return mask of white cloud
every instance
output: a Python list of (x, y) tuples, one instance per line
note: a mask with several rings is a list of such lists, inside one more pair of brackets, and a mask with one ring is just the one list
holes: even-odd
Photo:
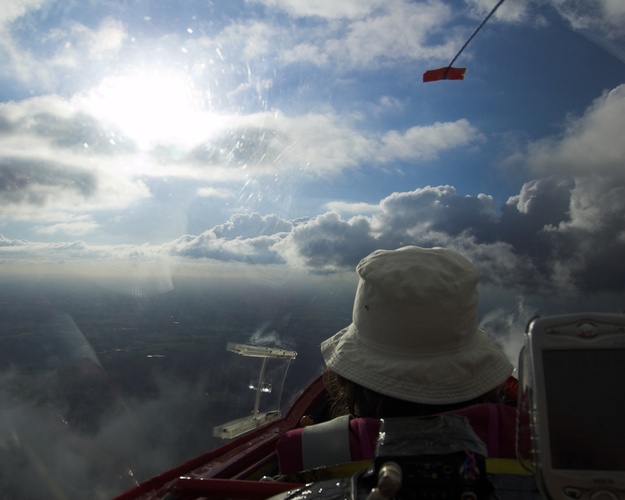
[(382, 146), (379, 150), (378, 156), (388, 162), (395, 160), (420, 159), (428, 159), (436, 157), (439, 152), (458, 147), (462, 147), (483, 139), (482, 134), (464, 118), (455, 122), (449, 122), (443, 123), (437, 122), (432, 125), (411, 127), (404, 132), (392, 131), (385, 133), (381, 140)]
[(14, 0), (7, 3), (6, 2), (0, 12), (0, 30), (5, 25), (9, 23), (31, 11), (37, 10), (46, 3), (46, 0)]
[(29, 99), (21, 102), (0, 104), (0, 116), (4, 124), (4, 132), (0, 138), (0, 179), (0, 189), (1, 211), (4, 217), (46, 219), (49, 213), (59, 210), (86, 212), (106, 208), (122, 208), (133, 202), (151, 196), (144, 182), (133, 175), (135, 171), (130, 167), (138, 160), (128, 154), (134, 149), (131, 143), (100, 124), (93, 117), (74, 109), (69, 101), (54, 96)]
[[(229, 133), (231, 146), (224, 142), (221, 146), (219, 140), (200, 154), (201, 161), (222, 162), (228, 161), (232, 165), (253, 167), (259, 173), (263, 168), (272, 173), (278, 169), (285, 172), (293, 171), (315, 177), (336, 174), (343, 170), (357, 167), (364, 163), (371, 165), (381, 165), (400, 160), (417, 162), (436, 157), (441, 152), (470, 145), (482, 140), (482, 134), (466, 120), (412, 127), (405, 131), (392, 131), (377, 133), (364, 133), (358, 129), (359, 118), (341, 117), (329, 110), (326, 114), (314, 113), (291, 117), (280, 113), (260, 113), (239, 118), (236, 122), (230, 121), (233, 128)], [(242, 150), (235, 145), (240, 143), (240, 137), (245, 137), (246, 147)], [(258, 144), (249, 141), (255, 137), (259, 140)]]
[(461, 35), (447, 32), (444, 42), (435, 45), (427, 37), (440, 31), (451, 18), (451, 10), (442, 2), (416, 3), (406, 3), (402, 2), (362, 20), (355, 21), (348, 26), (344, 35), (330, 38), (324, 45), (325, 49), (335, 60), (351, 66), (362, 67), (377, 66), (389, 61), (412, 60), (450, 59), (462, 43)]
[(70, 214), (64, 222), (61, 222), (44, 226), (35, 226), (35, 231), (46, 235), (62, 234), (71, 237), (81, 236), (94, 231), (99, 227), (98, 223), (92, 220), (91, 216), (87, 215), (83, 215), (75, 216)]
[(309, 43), (300, 43), (291, 48), (287, 48), (281, 52), (280, 58), (285, 64), (301, 62), (307, 62), (319, 66), (324, 66), (330, 62), (330, 57), (328, 53), (324, 52), (322, 48), (316, 45)]
[[(429, 2), (419, 3), (400, 1), (378, 2), (304, 2), (274, 1), (271, 5), (285, 10), (295, 17), (315, 16), (311, 23), (296, 23), (291, 30), (273, 28), (271, 39), (273, 44), (270, 49), (262, 42), (258, 46), (275, 51), (277, 59), (287, 64), (305, 62), (321, 66), (332, 64), (341, 68), (373, 68), (406, 60), (449, 60), (463, 43), (465, 34), (462, 29), (446, 26), (453, 17), (452, 10), (443, 2)], [(228, 35), (223, 39), (232, 41), (248, 35), (247, 30), (237, 29), (228, 29)]]
[[(483, 307), (486, 305), (486, 312), (480, 322), (479, 327), (493, 338), (503, 350), (513, 365), (517, 366), (519, 353), (524, 343), (524, 333), (529, 319), (537, 315), (538, 311), (533, 307), (527, 304), (523, 297), (518, 297), (514, 308), (506, 309), (497, 306), (499, 301), (496, 296), (499, 290), (487, 287), (483, 287), (480, 296), (480, 301)], [(495, 307), (487, 307), (494, 303)]]
[(247, 62), (261, 58), (267, 55), (270, 50), (273, 50), (273, 44), (278, 36), (284, 36), (285, 32), (284, 28), (259, 21), (251, 21), (229, 25), (214, 40), (210, 39), (205, 39), (199, 42), (201, 44), (207, 44), (210, 46), (216, 43), (218, 47), (217, 53), (219, 57), (227, 61), (237, 60)]
[(16, 79), (30, 83), (34, 81), (48, 89), (51, 76), (48, 68), (42, 65), (38, 59), (28, 50), (24, 49), (14, 37), (10, 29), (12, 22), (29, 13), (39, 9), (47, 2), (44, 0), (18, 0), (3, 3), (0, 15), (0, 63), (7, 74), (11, 74)]
[(589, 34), (599, 40), (621, 39), (625, 36), (623, 32), (623, 26), (625, 23), (625, 4), (619, 0), (552, 0), (552, 4), (557, 10), (562, 17), (568, 21), (573, 29)]
[(88, 46), (88, 55), (90, 59), (102, 59), (116, 54), (120, 49), (128, 36), (127, 30), (122, 22), (113, 18), (105, 18), (99, 25), (95, 31), (87, 30), (85, 34)]
[(234, 197), (234, 193), (231, 189), (227, 188), (207, 187), (203, 187), (198, 189), (197, 194), (199, 197), (206, 198), (212, 198), (225, 199)]
[[(625, 63), (625, 33), (622, 27), (625, 23), (625, 3), (620, 0), (551, 0), (547, 2), (540, 0), (518, 0), (513, 2), (504, 2), (493, 17), (492, 22), (528, 23), (539, 27), (547, 26), (548, 22), (545, 12), (545, 6), (549, 5), (575, 31), (610, 52)], [(482, 19), (496, 4), (498, 0), (464, 0), (474, 12), (476, 19)]]
[(375, 204), (360, 202), (353, 203), (340, 201), (333, 201), (325, 204), (324, 207), (330, 211), (342, 214), (369, 214), (377, 212), (381, 210), (379, 204)]
[[(625, 143), (622, 139), (622, 132), (625, 128), (625, 85), (621, 85), (596, 100), (581, 117), (570, 119), (562, 135), (558, 137), (542, 140), (529, 145), (525, 160), (534, 173), (542, 175), (558, 175), (562, 182), (569, 184), (570, 199), (567, 208), (567, 217), (551, 225), (552, 230), (572, 235), (581, 230), (586, 238), (593, 238), (596, 244), (624, 231), (625, 199), (625, 177), (623, 173), (623, 159), (625, 155)], [(518, 201), (525, 206), (533, 198)], [(582, 232), (577, 237), (582, 238)]]
[(376, 9), (388, 3), (397, 3), (390, 0), (345, 0), (341, 1), (329, 0), (247, 0), (256, 3), (261, 3), (269, 7), (278, 8), (287, 12), (296, 17), (303, 17), (316, 16), (329, 19), (347, 18), (351, 19), (364, 17)]
[[(54, 91), (59, 82), (65, 79), (68, 71), (80, 71), (82, 79), (89, 73), (94, 64), (99, 64), (102, 59), (109, 58), (117, 54), (128, 36), (125, 28), (120, 21), (110, 17), (104, 18), (94, 30), (80, 23), (74, 23), (68, 28), (51, 27), (47, 31), (32, 33), (30, 43), (34, 42), (45, 49), (38, 52), (33, 50), (18, 37), (12, 34), (8, 27), (16, 20), (45, 6), (46, 1), (13, 1), (4, 6), (0, 15), (0, 60), (12, 76), (28, 85), (37, 93), (41, 91)], [(50, 51), (54, 55), (47, 55)]]
[[(91, 211), (113, 210), (118, 211), (151, 197), (149, 179), (171, 178), (207, 182), (219, 187), (206, 188), (195, 193), (202, 197), (242, 197), (250, 190), (234, 188), (229, 182), (248, 185), (268, 177), (280, 176), (279, 185), (283, 186), (302, 178), (319, 178), (335, 175), (347, 169), (388, 164), (397, 160), (415, 162), (436, 156), (439, 152), (469, 145), (480, 140), (481, 134), (465, 120), (409, 128), (405, 131), (365, 132), (359, 130), (361, 116), (339, 116), (333, 112), (288, 116), (278, 112), (219, 116), (196, 109), (197, 121), (210, 125), (193, 127), (195, 136), (184, 134), (182, 142), (176, 143), (176, 136), (171, 136), (166, 144), (160, 141), (164, 131), (158, 128), (152, 138), (128, 135), (134, 128), (116, 117), (105, 99), (98, 108), (98, 95), (86, 91), (69, 99), (47, 96), (0, 104), (0, 119), (4, 132), (0, 138), (1, 211), (5, 218), (16, 220), (33, 218), (40, 226), (38, 231), (57, 235), (71, 230), (85, 232), (96, 226), (72, 223), (62, 218), (50, 222), (48, 214), (58, 212), (72, 213), (77, 216)], [(183, 133), (185, 129), (178, 119), (185, 122), (182, 107), (162, 121), (153, 112), (142, 119), (159, 123)], [(136, 104), (130, 102), (122, 108), (134, 120)], [(148, 133), (150, 127), (134, 127)]]
[(625, 85), (621, 85), (597, 99), (586, 111), (583, 116), (570, 119), (561, 137), (550, 138), (531, 144), (528, 151), (528, 163), (534, 172), (544, 173), (551, 172), (575, 175), (597, 175), (622, 178), (623, 158), (625, 158), (625, 143), (622, 139), (622, 132), (625, 128)]
[[(532, 0), (517, 0), (513, 2), (504, 2), (497, 10), (493, 18), (506, 22), (520, 23), (527, 20), (531, 11)], [(468, 5), (473, 9), (476, 17), (482, 19), (492, 10), (499, 0), (465, 0)]]

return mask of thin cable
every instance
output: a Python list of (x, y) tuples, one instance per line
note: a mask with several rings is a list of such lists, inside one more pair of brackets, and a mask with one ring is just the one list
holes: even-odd
[(449, 69), (460, 55), (463, 51), (486, 23), (499, 7), (503, 4), (505, 0), (499, 0), (499, 1), (485, 18), (457, 53), (448, 66)]

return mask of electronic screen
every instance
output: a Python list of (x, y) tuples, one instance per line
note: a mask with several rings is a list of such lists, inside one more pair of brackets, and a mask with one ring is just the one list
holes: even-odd
[(625, 471), (625, 349), (614, 349), (578, 350), (543, 350), (544, 378), (548, 411), (551, 463), (553, 469)]

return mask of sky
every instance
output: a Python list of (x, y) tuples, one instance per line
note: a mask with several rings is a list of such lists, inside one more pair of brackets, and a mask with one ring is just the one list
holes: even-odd
[(0, 24), (0, 273), (101, 269), (102, 263), (130, 266), (148, 274), (173, 272), (186, 264), (238, 263), (311, 274), (351, 272), (360, 259), (375, 249), (409, 245), (450, 247), (463, 253), (480, 268), (483, 284), (518, 297), (533, 295), (566, 303), (593, 296), (609, 310), (622, 310), (625, 278), (625, 140), (625, 4), (616, 0), (506, 1), (454, 64), (468, 68), (465, 80), (422, 83), (423, 71), (446, 66), (493, 6), (493, 0), (425, 1), (383, 0), (305, 1), (301, 0), (84, 2), (18, 0), (2, 9)]
[[(625, 4), (620, 0), (506, 0), (454, 64), (468, 69), (464, 80), (422, 83), (423, 72), (447, 65), (495, 4), (495, 0), (193, 0), (81, 1), (13, 0), (0, 9), (0, 281), (31, 284), (46, 276), (79, 278), (130, 297), (117, 318), (94, 301), (91, 317), (70, 318), (74, 327), (93, 337), (103, 319), (121, 322), (132, 316), (141, 327), (158, 329), (149, 318), (179, 290), (189, 312), (188, 318), (203, 318), (213, 298), (196, 283), (209, 284), (222, 301), (239, 300), (237, 307), (222, 307), (224, 327), (249, 324), (250, 342), (280, 338), (279, 324), (305, 322), (309, 331), (347, 318), (356, 283), (355, 264), (373, 250), (411, 245), (454, 248), (473, 261), (480, 271), (480, 324), (516, 363), (525, 325), (536, 314), (594, 311), (619, 312), (625, 310)], [(161, 379), (159, 400), (129, 401), (143, 425), (137, 435), (118, 440), (118, 419), (101, 428), (95, 442), (125, 447), (146, 457), (178, 457), (172, 450), (184, 440), (175, 430), (196, 434), (209, 427), (197, 408), (205, 393), (204, 373), (195, 385)], [(32, 443), (49, 443), (56, 463), (68, 463), (66, 435), (52, 436), (21, 399), (17, 405), (4, 405), (0, 424), (32, 433)], [(299, 354), (294, 370), (313, 370), (321, 361), (319, 352)], [(3, 470), (22, 487), (23, 463)], [(194, 423), (183, 430), (178, 424), (182, 404)], [(77, 457), (74, 477), (90, 477)], [(231, 362), (227, 356), (217, 355), (226, 378)], [(21, 374), (0, 372), (0, 387)], [(221, 369), (219, 363), (207, 363), (206, 370)], [(154, 472), (174, 464), (160, 461)], [(10, 325), (3, 334), (9, 342), (13, 333)], [(317, 339), (293, 339), (307, 346)], [(319, 328), (319, 338), (333, 334)]]

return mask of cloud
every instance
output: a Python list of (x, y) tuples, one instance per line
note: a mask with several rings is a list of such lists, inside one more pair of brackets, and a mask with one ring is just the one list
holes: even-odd
[(36, 231), (42, 234), (62, 234), (75, 237), (80, 236), (94, 231), (100, 227), (98, 223), (94, 221), (90, 215), (82, 215), (76, 216), (70, 215), (65, 222), (61, 222), (40, 227), (35, 227)]
[[(622, 257), (625, 253), (625, 180), (622, 175), (623, 143), (614, 135), (625, 128), (623, 121), (623, 86), (597, 99), (582, 116), (569, 119), (561, 134), (530, 143), (514, 157), (516, 162), (538, 176), (523, 185), (518, 193), (499, 208), (490, 195), (463, 196), (452, 186), (432, 186), (410, 191), (394, 193), (355, 212), (356, 204), (328, 203), (329, 212), (297, 223), (273, 239), (255, 247), (267, 252), (266, 261), (279, 257), (290, 265), (324, 273), (353, 266), (365, 255), (377, 247), (392, 248), (409, 244), (455, 248), (473, 260), (480, 269), (485, 283), (532, 294), (559, 292), (563, 299), (590, 293), (612, 293), (622, 291), (625, 274)], [(233, 223), (210, 233), (210, 244), (205, 245), (194, 239), (195, 245), (213, 249), (212, 255), (219, 259), (218, 249), (223, 252), (228, 247), (228, 258), (232, 260), (237, 249), (231, 242), (242, 248), (250, 230)], [(403, 139), (411, 134), (391, 134), (393, 138)], [(339, 213), (352, 216), (344, 219)], [(242, 240), (233, 239), (238, 233)]]
[(282, 113), (258, 113), (227, 121), (231, 128), (215, 135), (204, 144), (197, 146), (188, 157), (199, 167), (203, 165), (224, 166), (252, 169), (261, 175), (264, 170), (272, 174), (278, 169), (285, 172), (305, 172), (306, 176), (322, 177), (339, 173), (343, 170), (357, 167), (363, 164), (380, 165), (398, 161), (421, 161), (434, 158), (442, 152), (478, 143), (483, 137), (479, 130), (464, 119), (450, 122), (411, 127), (403, 131), (393, 130), (377, 133), (365, 132), (359, 129), (360, 117), (340, 116), (329, 110), (326, 114), (315, 113), (293, 116), (288, 116)]
[(589, 0), (584, 2), (573, 0), (552, 0), (552, 4), (560, 15), (569, 23), (572, 28), (612, 53), (625, 63), (625, 50), (623, 43), (625, 36), (622, 27), (625, 22), (625, 5), (620, 0)]
[[(9, 257), (52, 252), (57, 258), (114, 255), (119, 259), (157, 255), (188, 259), (205, 259), (262, 264), (282, 264), (316, 273), (330, 273), (353, 268), (360, 259), (377, 248), (395, 248), (406, 245), (442, 246), (458, 250), (479, 267), (484, 285), (515, 291), (521, 295), (556, 294), (563, 301), (571, 301), (583, 294), (622, 293), (625, 271), (622, 260), (625, 249), (623, 199), (615, 196), (610, 203), (599, 204), (598, 210), (581, 210), (586, 225), (579, 224), (576, 208), (577, 191), (588, 192), (587, 177), (574, 183), (552, 175), (526, 183), (518, 194), (500, 208), (489, 195), (468, 196), (459, 194), (453, 186), (434, 186), (394, 193), (382, 199), (376, 207), (369, 205), (366, 214), (344, 218), (334, 211), (306, 219), (292, 221), (273, 215), (237, 214), (228, 221), (196, 236), (187, 235), (162, 246), (97, 247), (81, 245), (50, 246), (3, 240), (2, 253)], [(603, 206), (612, 206), (611, 211), (605, 211)]]
[(292, 223), (274, 215), (262, 216), (256, 213), (247, 215), (241, 214), (234, 215), (228, 223), (214, 227), (212, 230), (218, 238), (230, 239), (241, 238), (251, 238), (259, 236), (290, 232), (293, 227)]
[(482, 139), (482, 134), (464, 118), (453, 122), (442, 123), (438, 122), (428, 126), (414, 126), (403, 132), (389, 131), (381, 137), (381, 148), (375, 148), (379, 150), (378, 157), (389, 163), (394, 160), (421, 159), (428, 159), (435, 158), (439, 152), (459, 147), (467, 146)]
[(27, 243), (25, 240), (14, 240), (8, 239), (1, 234), (0, 235), (0, 247), (20, 246), (27, 245), (28, 241)]
[(286, 11), (295, 17), (321, 17), (327, 19), (336, 19), (340, 18), (355, 19), (361, 18), (370, 14), (376, 9), (389, 2), (381, 0), (350, 0), (339, 2), (328, 0), (317, 1), (313, 0), (253, 0), (253, 3), (261, 3), (269, 7), (276, 8)]
[(48, 221), (50, 212), (84, 212), (113, 207), (121, 209), (134, 201), (146, 198), (149, 194), (143, 181), (135, 178), (133, 169), (128, 169), (138, 160), (131, 157), (135, 149), (133, 143), (114, 128), (107, 127), (92, 116), (78, 109), (72, 109), (72, 102), (53, 96), (0, 104), (0, 121), (3, 131), (0, 141), (0, 210), (4, 216), (18, 219), (31, 218)]
[(196, 236), (186, 235), (163, 247), (174, 256), (195, 259), (211, 259), (222, 261), (246, 262), (256, 264), (280, 264), (284, 262), (273, 248), (279, 239), (277, 235), (269, 236), (261, 236), (244, 239), (227, 239), (217, 237), (214, 231), (210, 230)]
[(571, 117), (561, 135), (532, 143), (528, 146), (527, 163), (535, 173), (557, 172), (561, 174), (578, 175), (607, 176), (611, 178), (621, 177), (625, 147), (621, 132), (625, 126), (625, 85), (621, 85), (595, 100), (581, 117)]
[(381, 209), (379, 205), (375, 204), (360, 202), (353, 203), (340, 201), (333, 201), (325, 204), (324, 207), (330, 211), (342, 214), (367, 214), (377, 212)]
[(223, 199), (231, 198), (235, 195), (232, 190), (227, 188), (219, 188), (211, 186), (207, 187), (199, 188), (197, 193), (199, 197), (206, 198), (212, 198)]
[[(81, 370), (79, 363), (70, 364), (55, 371), (41, 369), (41, 360), (35, 374), (27, 374), (14, 369), (0, 373), (0, 394), (4, 403), (0, 411), (0, 427), (3, 431), (3, 440), (0, 452), (0, 476), (4, 494), (13, 498), (89, 498), (100, 500), (112, 498), (148, 479), (220, 444), (208, 432), (199, 440), (196, 430), (200, 428), (210, 429), (234, 412), (235, 405), (224, 392), (229, 388), (227, 382), (221, 387), (206, 379), (206, 375), (191, 382), (158, 370), (158, 363), (146, 373), (152, 394), (122, 398), (113, 378), (102, 370)], [(207, 405), (220, 400), (221, 415), (208, 414)], [(185, 426), (178, 426), (180, 409), (190, 414)], [(43, 345), (54, 353), (60, 349), (50, 341)], [(145, 365), (147, 360), (137, 356), (138, 363)], [(215, 368), (215, 378), (224, 381)], [(32, 481), (33, 476), (42, 477), (42, 481)], [(218, 367), (218, 359), (213, 359), (213, 365)], [(47, 337), (57, 332), (48, 330)], [(92, 423), (92, 428), (85, 429), (87, 423)]]
[[(504, 2), (494, 16), (491, 22), (528, 23), (540, 27), (545, 26), (549, 23), (545, 7), (547, 5), (576, 32), (605, 49), (625, 63), (625, 36), (622, 27), (625, 23), (625, 5), (619, 0), (551, 0), (547, 2), (532, 0), (520, 0), (513, 2)], [(464, 0), (474, 12), (475, 17), (481, 19), (495, 6), (497, 0)]]
[[(533, 173), (548, 176), (524, 186), (520, 195), (509, 200), (503, 215), (512, 228), (517, 221), (526, 224), (531, 221), (538, 238), (533, 244), (540, 249), (551, 248), (554, 261), (560, 269), (558, 278), (574, 287), (577, 281), (593, 288), (601, 283), (607, 288), (617, 289), (623, 285), (623, 268), (618, 257), (625, 249), (623, 245), (625, 230), (625, 178), (622, 173), (625, 148), (618, 132), (625, 127), (625, 86), (620, 86), (596, 100), (581, 117), (571, 118), (560, 136), (530, 143), (523, 158)], [(512, 205), (516, 205), (516, 210), (509, 210)]]
[(276, 243), (274, 248), (289, 265), (304, 268), (314, 272), (331, 272), (353, 266), (364, 256), (374, 250), (378, 244), (370, 229), (370, 223), (368, 218), (359, 216), (344, 221), (337, 213), (329, 212), (297, 225), (287, 237)]
[[(497, 10), (493, 19), (505, 22), (520, 23), (527, 20), (532, 10), (532, 0), (520, 0), (513, 2), (504, 2)], [(476, 18), (483, 19), (493, 8), (496, 4), (498, 0), (464, 0), (474, 12)]]
[(578, 201), (577, 190), (587, 191), (591, 186), (578, 182), (572, 191), (566, 182), (545, 178), (525, 184), (520, 195), (510, 199), (498, 214), (492, 197), (484, 195), (475, 197), (459, 195), (452, 186), (428, 187), (409, 192), (395, 193), (380, 201), (379, 210), (371, 215), (344, 219), (332, 211), (298, 225), (273, 247), (289, 264), (320, 272), (355, 266), (358, 260), (376, 248), (393, 248), (412, 244), (422, 246), (442, 246), (455, 249), (470, 258), (480, 269), (484, 283), (531, 294), (556, 292), (571, 299), (582, 294), (622, 291), (625, 273), (622, 257), (625, 253), (625, 209), (622, 196), (611, 196), (608, 211), (600, 204), (596, 210), (581, 210), (587, 227), (574, 224)]
[[(13, 2), (0, 15), (0, 60), (13, 78), (30, 86), (38, 91), (55, 91), (60, 82), (71, 85), (73, 80), (67, 77), (68, 71), (80, 73), (81, 80), (103, 61), (117, 55), (128, 35), (124, 26), (120, 21), (106, 16), (95, 28), (76, 22), (54, 25), (55, 14), (48, 8), (47, 2), (35, 0)], [(28, 17), (40, 16), (46, 20), (46, 29), (31, 29), (36, 23)], [(10, 29), (13, 23), (21, 19), (26, 19), (21, 28), (21, 36)]]
[(285, 220), (275, 215), (262, 216), (257, 213), (249, 214), (235, 214), (227, 223), (218, 225), (196, 236), (186, 235), (164, 246), (163, 251), (176, 256), (198, 259), (214, 259), (224, 261), (246, 262), (256, 264), (281, 264), (285, 262), (274, 247), (283, 238), (292, 231), (297, 222)]
[(88, 54), (90, 59), (103, 59), (116, 54), (120, 49), (128, 36), (127, 30), (122, 22), (116, 19), (108, 17), (104, 19), (95, 31), (87, 31), (88, 47)]
[[(168, 197), (181, 196), (189, 182), (204, 184), (202, 190), (193, 189), (197, 196), (228, 197), (236, 201), (228, 214), (253, 210), (289, 210), (289, 200), (283, 196), (304, 180), (334, 177), (349, 169), (380, 167), (398, 162), (410, 162), (414, 165), (446, 151), (475, 144), (482, 140), (482, 133), (465, 119), (377, 132), (363, 130), (363, 116), (342, 116), (329, 109), (324, 112), (289, 115), (278, 112), (221, 115), (196, 109), (189, 123), (186, 115), (176, 115), (169, 121), (158, 120), (154, 112), (139, 119), (131, 104), (116, 103), (113, 108), (131, 116), (131, 126), (125, 128), (105, 115), (113, 107), (89, 99), (98, 92), (88, 90), (67, 99), (51, 95), (0, 104), (0, 189), (1, 211), (6, 221), (30, 220), (33, 230), (52, 237), (86, 234), (100, 225), (106, 211), (109, 220), (118, 219), (124, 210), (150, 198), (161, 201), (160, 183), (168, 183)], [(130, 135), (127, 131), (138, 130), (145, 134), (152, 129), (138, 125), (157, 121), (165, 124), (151, 137)], [(185, 137), (177, 143), (177, 135), (169, 136), (169, 142), (163, 142), (165, 127), (176, 129)], [(194, 134), (182, 134), (189, 125)], [(136, 104), (139, 86), (132, 95)], [(207, 226), (197, 219), (200, 230)], [(119, 225), (111, 231), (124, 230)], [(249, 248), (246, 253), (258, 252)]]
[(5, 6), (0, 14), (0, 26), (5, 25), (18, 18), (30, 11), (39, 9), (45, 2), (45, 0), (16, 0)]
[[(291, 43), (281, 49), (279, 58), (287, 63), (306, 62), (321, 65), (332, 63), (351, 68), (376, 68), (392, 62), (407, 60), (433, 60), (450, 59), (462, 43), (462, 35), (446, 26), (452, 17), (451, 9), (442, 2), (417, 3), (398, 1), (358, 5), (358, 9), (352, 9), (354, 4), (338, 2), (317, 5), (316, 13), (319, 17), (331, 20), (325, 23), (320, 20), (314, 30), (306, 29), (302, 32), (305, 36), (304, 41), (295, 33), (289, 37)], [(306, 16), (310, 11), (288, 8), (292, 15)], [(434, 42), (443, 30), (446, 30), (445, 41)], [(330, 21), (341, 14), (345, 14), (341, 23)]]
[(479, 324), (479, 328), (486, 332), (504, 351), (510, 361), (516, 366), (519, 354), (524, 342), (524, 334), (529, 319), (537, 315), (539, 311), (532, 306), (528, 305), (524, 299), (520, 297), (516, 300), (515, 307), (508, 309), (497, 307), (490, 308), (489, 303), (493, 302), (492, 289), (483, 288), (480, 295), (480, 301), (487, 311), (483, 316)]
[(90, 197), (97, 188), (95, 176), (90, 173), (62, 165), (52, 161), (46, 161), (35, 159), (28, 159), (5, 157), (0, 160), (0, 202), (3, 206), (24, 204), (38, 206), (46, 205), (57, 197), (60, 192), (72, 199)]

